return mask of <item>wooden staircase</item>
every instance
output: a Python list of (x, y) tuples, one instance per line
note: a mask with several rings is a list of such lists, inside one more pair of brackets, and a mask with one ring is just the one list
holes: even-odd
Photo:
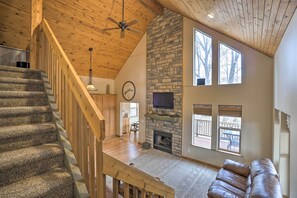
[[(31, 57), (36, 57), (35, 62), (38, 70), (46, 72), (51, 87), (53, 92), (53, 97), (56, 102), (56, 107), (60, 114), (66, 131), (79, 167), (91, 198), (95, 197), (102, 198), (106, 197), (106, 176), (111, 176), (113, 179), (113, 197), (119, 197), (119, 184), (123, 182), (124, 190), (123, 194), (125, 198), (130, 197), (129, 188), (137, 189), (137, 196), (145, 197), (166, 197), (171, 198), (175, 196), (174, 190), (153, 177), (135, 168), (121, 162), (104, 153), (102, 147), (105, 132), (104, 125), (104, 118), (84, 86), (58, 41), (46, 20), (44, 19), (35, 30), (31, 41), (34, 45), (31, 51)], [(135, 192), (133, 196), (136, 196)]]
[(71, 175), (64, 165), (64, 149), (58, 141), (58, 138), (56, 126), (53, 122), (53, 115), (51, 109), (48, 105), (47, 97), (44, 89), (43, 82), (40, 77), (40, 72), (6, 66), (0, 66), (0, 148), (0, 197), (64, 197), (73, 197), (73, 179)]

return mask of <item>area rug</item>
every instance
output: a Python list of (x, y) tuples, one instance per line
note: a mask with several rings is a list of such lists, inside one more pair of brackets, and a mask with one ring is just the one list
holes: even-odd
[(176, 198), (206, 198), (208, 189), (211, 184), (215, 179), (217, 174), (217, 170), (213, 168), (181, 158), (172, 155), (155, 149), (150, 149), (150, 150), (139, 156), (131, 160), (127, 163), (133, 163), (135, 167), (145, 172), (154, 177), (157, 177), (166, 184), (174, 189), (175, 189)]

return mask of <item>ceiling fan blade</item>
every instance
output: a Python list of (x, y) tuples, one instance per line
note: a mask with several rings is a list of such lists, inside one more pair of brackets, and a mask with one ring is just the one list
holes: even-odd
[(129, 27), (138, 23), (140, 21), (136, 20), (134, 20), (126, 24), (128, 27)]
[(117, 21), (110, 17), (107, 18), (107, 19), (116, 24), (119, 25), (119, 23)]
[(128, 30), (135, 33), (141, 34), (143, 33), (139, 30), (131, 29), (132, 28), (127, 28), (127, 30)]
[(136, 20), (131, 21), (128, 23), (127, 24), (128, 28), (129, 27), (138, 23), (139, 23), (139, 21), (135, 19)]
[(121, 36), (120, 34), (121, 38), (125, 38), (125, 31), (123, 29), (121, 32)]

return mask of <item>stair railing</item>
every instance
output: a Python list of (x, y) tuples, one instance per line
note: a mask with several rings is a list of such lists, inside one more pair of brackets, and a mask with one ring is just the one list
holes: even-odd
[(61, 113), (61, 117), (74, 153), (83, 176), (88, 190), (91, 197), (104, 197), (105, 192), (103, 182), (104, 182), (103, 167), (103, 153), (102, 142), (104, 139), (105, 129), (104, 118), (84, 86), (71, 63), (65, 53), (47, 22), (44, 18), (39, 27), (37, 38), (37, 61), (40, 70), (46, 71), (55, 98), (58, 111)]
[(39, 69), (46, 72), (56, 100), (57, 108), (61, 115), (68, 136), (88, 190), (91, 197), (95, 197), (102, 198), (106, 197), (106, 175), (113, 177), (113, 197), (117, 197), (120, 190), (119, 183), (124, 182), (124, 189), (123, 193), (125, 198), (129, 197), (129, 192), (133, 189), (134, 197), (141, 195), (141, 197), (163, 197), (174, 198), (174, 190), (153, 177), (144, 173), (113, 158), (103, 152), (102, 143), (105, 137), (104, 118), (86, 89), (51, 29), (45, 18), (38, 27), (37, 38), (37, 44), (36, 61)]

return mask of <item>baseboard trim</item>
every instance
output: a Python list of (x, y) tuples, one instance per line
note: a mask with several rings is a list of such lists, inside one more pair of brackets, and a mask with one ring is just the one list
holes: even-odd
[(184, 156), (182, 156), (180, 157), (194, 162), (210, 167), (218, 170), (221, 168), (222, 168), (222, 167), (215, 165), (205, 162), (195, 159)]

